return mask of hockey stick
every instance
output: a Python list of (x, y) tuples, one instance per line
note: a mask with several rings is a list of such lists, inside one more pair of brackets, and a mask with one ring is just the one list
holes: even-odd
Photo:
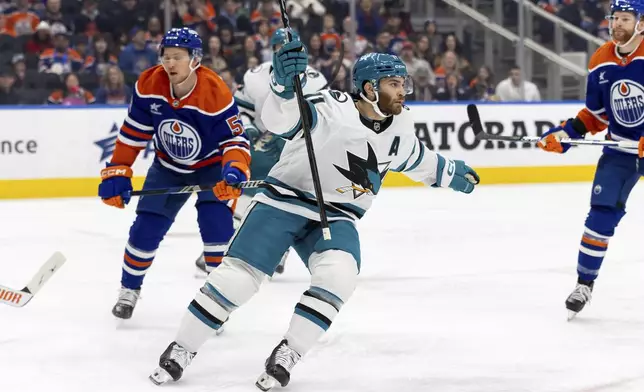
[[(194, 185), (179, 187), (152, 189), (132, 191), (130, 192), (130, 196), (146, 196), (153, 195), (176, 194), (181, 194), (205, 191), (212, 190), (216, 184), (207, 184), (203, 185)], [(261, 186), (265, 182), (260, 180), (255, 180), (251, 181), (245, 181), (233, 186), (233, 187), (242, 189), (249, 188), (256, 188)]]
[[(327, 218), (321, 184), (311, 136), (311, 120), (307, 114), (307, 104), (303, 96), (303, 92), (299, 75), (295, 75), (293, 80), (301, 118), (303, 130), (310, 166), (311, 173), (314, 186), (315, 194), (317, 201), (324, 240), (331, 240), (331, 235)], [(293, 40), (290, 30), (290, 24), (286, 8), (285, 0), (279, 0), (282, 21), (285, 29), (287, 30), (289, 42)]]
[[(540, 141), (542, 137), (536, 136), (507, 136), (490, 134), (484, 131), (477, 106), (474, 104), (468, 104), (467, 110), (469, 121), (477, 139), (480, 140), (494, 140), (516, 142), (531, 142), (535, 143)], [(561, 138), (560, 143), (564, 143), (577, 146), (585, 145), (604, 146), (610, 146), (628, 149), (638, 149), (638, 143), (633, 141), (621, 141), (582, 139)]]
[(60, 252), (55, 252), (41, 267), (28, 284), (21, 290), (15, 290), (4, 286), (0, 286), (0, 303), (4, 303), (16, 307), (23, 307), (28, 303), (59, 268), (65, 263), (66, 259)]

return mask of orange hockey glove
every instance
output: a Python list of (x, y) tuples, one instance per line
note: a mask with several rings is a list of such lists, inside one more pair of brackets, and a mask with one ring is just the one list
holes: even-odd
[(638, 152), (639, 158), (644, 158), (644, 136), (643, 136), (639, 139)]

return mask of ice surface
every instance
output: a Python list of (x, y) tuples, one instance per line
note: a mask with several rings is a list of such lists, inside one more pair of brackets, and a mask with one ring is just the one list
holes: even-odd
[[(483, 392), (644, 392), (644, 256), (643, 251), (644, 187), (634, 189), (627, 213), (611, 243), (591, 304), (572, 322), (566, 322), (565, 298), (574, 287), (577, 254), (591, 188), (590, 184), (566, 185), (496, 186), (481, 187), (471, 195), (427, 188), (385, 189), (359, 226), (362, 241), (363, 263), (358, 289), (318, 346), (295, 368), (288, 391)], [(134, 213), (134, 204), (123, 210), (111, 209), (95, 199), (0, 201), (1, 284), (20, 289), (51, 253), (60, 249), (69, 261), (25, 308), (0, 307), (0, 392), (81, 391), (85, 392), (208, 391), (257, 391), (253, 384), (261, 372), (265, 358), (285, 333), (295, 303), (308, 285), (308, 273), (294, 254), (288, 261), (285, 274), (266, 284), (257, 296), (232, 315), (224, 334), (207, 342), (179, 383), (158, 387), (147, 381), (161, 353), (173, 339), (184, 311), (203, 281), (194, 277), (194, 260), (202, 248), (191, 202), (184, 208), (160, 249), (145, 282), (141, 299), (132, 319), (120, 328), (110, 313), (118, 292), (123, 248)]]

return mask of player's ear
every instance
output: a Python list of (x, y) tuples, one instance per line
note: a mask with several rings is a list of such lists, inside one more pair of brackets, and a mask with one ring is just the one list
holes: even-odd
[(375, 100), (375, 96), (374, 87), (371, 82), (366, 82), (364, 85), (365, 96), (370, 100)]

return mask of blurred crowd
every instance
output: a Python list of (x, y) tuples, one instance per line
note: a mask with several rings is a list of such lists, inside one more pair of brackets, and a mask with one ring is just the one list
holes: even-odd
[[(141, 71), (158, 63), (158, 45), (164, 33), (165, 1), (155, 0), (0, 0), (0, 104), (44, 104), (80, 105), (96, 103), (105, 104), (128, 104), (132, 87)], [(350, 69), (354, 60), (352, 53), (359, 55), (375, 51), (397, 54), (404, 60), (414, 81), (415, 89), (411, 101), (512, 100), (519, 97), (520, 70), (516, 67), (506, 77), (496, 81), (491, 69), (485, 65), (472, 65), (469, 52), (452, 33), (439, 33), (439, 26), (432, 20), (428, 20), (420, 27), (413, 29), (409, 14), (394, 0), (358, 0), (355, 22), (349, 18), (349, 0), (288, 0), (292, 25), (308, 46), (311, 64), (332, 81), (331, 88), (351, 91)], [(240, 83), (246, 70), (271, 59), (272, 52), (269, 42), (272, 31), (282, 26), (277, 0), (171, 0), (172, 26), (190, 26), (199, 32), (204, 42), (204, 56), (202, 64), (218, 72), (232, 90)], [(539, 100), (538, 92), (528, 85), (525, 89), (531, 100)], [(355, 43), (348, 37), (353, 22), (357, 31)]]

